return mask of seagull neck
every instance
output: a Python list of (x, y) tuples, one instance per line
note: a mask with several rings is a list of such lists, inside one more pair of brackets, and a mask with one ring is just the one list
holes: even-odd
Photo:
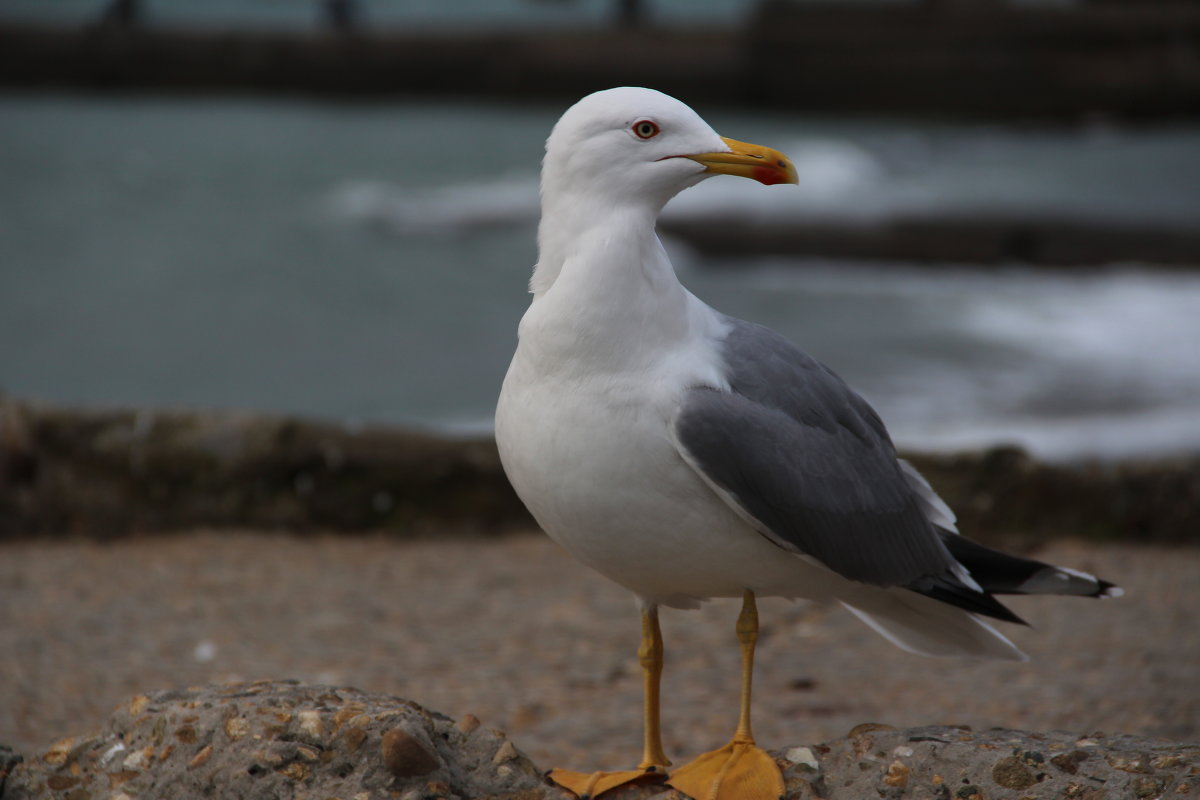
[(629, 207), (601, 214), (579, 215), (563, 226), (559, 215), (544, 212), (539, 236), (540, 258), (532, 283), (534, 300), (522, 323), (522, 346), (538, 349), (542, 363), (577, 364), (582, 353), (590, 370), (626, 370), (686, 340), (708, 322), (704, 307), (680, 284), (654, 230), (655, 214)]
[(564, 272), (603, 271), (613, 290), (629, 291), (634, 287), (623, 284), (629, 281), (647, 280), (655, 284), (678, 283), (655, 232), (655, 224), (662, 204), (651, 202), (596, 203), (594, 198), (544, 194), (538, 235), (539, 257), (529, 288), (537, 297), (549, 290)]

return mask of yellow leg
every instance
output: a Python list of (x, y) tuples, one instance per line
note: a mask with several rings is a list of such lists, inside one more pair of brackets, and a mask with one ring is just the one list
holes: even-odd
[(660, 688), (664, 651), (662, 637), (656, 608), (652, 607), (642, 611), (642, 637), (638, 652), (639, 662), (643, 671), (644, 705), (644, 738), (642, 759), (636, 770), (612, 772), (583, 773), (560, 769), (552, 770), (547, 777), (583, 800), (589, 800), (611, 789), (636, 781), (657, 781), (666, 778), (666, 768), (671, 764), (663, 752), (661, 740), (660, 713)]
[(785, 792), (781, 772), (771, 756), (756, 745), (751, 728), (751, 696), (754, 652), (758, 633), (758, 617), (754, 593), (746, 589), (736, 629), (742, 655), (741, 686), (739, 722), (732, 741), (724, 747), (704, 754), (675, 772), (668, 784), (696, 800), (778, 800)]
[(747, 589), (743, 596), (743, 605), (736, 624), (736, 631), (741, 649), (741, 681), (739, 719), (734, 738), (734, 742), (754, 743), (751, 725), (751, 704), (753, 665), (759, 625), (755, 595)]
[(662, 748), (660, 717), (660, 686), (664, 660), (664, 649), (657, 608), (653, 607), (642, 612), (642, 638), (638, 653), (643, 673), (644, 704), (643, 711), (644, 730), (643, 745), (643, 757), (637, 768), (645, 770), (665, 772), (670, 763)]

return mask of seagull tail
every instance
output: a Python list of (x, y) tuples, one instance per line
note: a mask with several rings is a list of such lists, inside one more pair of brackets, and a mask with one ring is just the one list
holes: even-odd
[(900, 587), (885, 589), (865, 589), (849, 598), (841, 600), (843, 606), (878, 633), (900, 648), (916, 654), (931, 656), (961, 656), (1018, 661), (1027, 660), (1027, 656), (1006, 637), (985, 621), (962, 609)]

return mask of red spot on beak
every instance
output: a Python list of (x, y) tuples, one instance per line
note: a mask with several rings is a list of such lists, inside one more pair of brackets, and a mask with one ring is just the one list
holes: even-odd
[(783, 170), (764, 166), (754, 168), (753, 173), (754, 179), (765, 185), (774, 185), (786, 182), (787, 177)]

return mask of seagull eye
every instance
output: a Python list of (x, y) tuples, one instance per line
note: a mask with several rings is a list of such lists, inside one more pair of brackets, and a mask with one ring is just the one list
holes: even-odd
[(660, 130), (659, 126), (655, 123), (649, 120), (641, 120), (633, 124), (632, 129), (635, 134), (642, 139), (649, 139), (659, 134)]

